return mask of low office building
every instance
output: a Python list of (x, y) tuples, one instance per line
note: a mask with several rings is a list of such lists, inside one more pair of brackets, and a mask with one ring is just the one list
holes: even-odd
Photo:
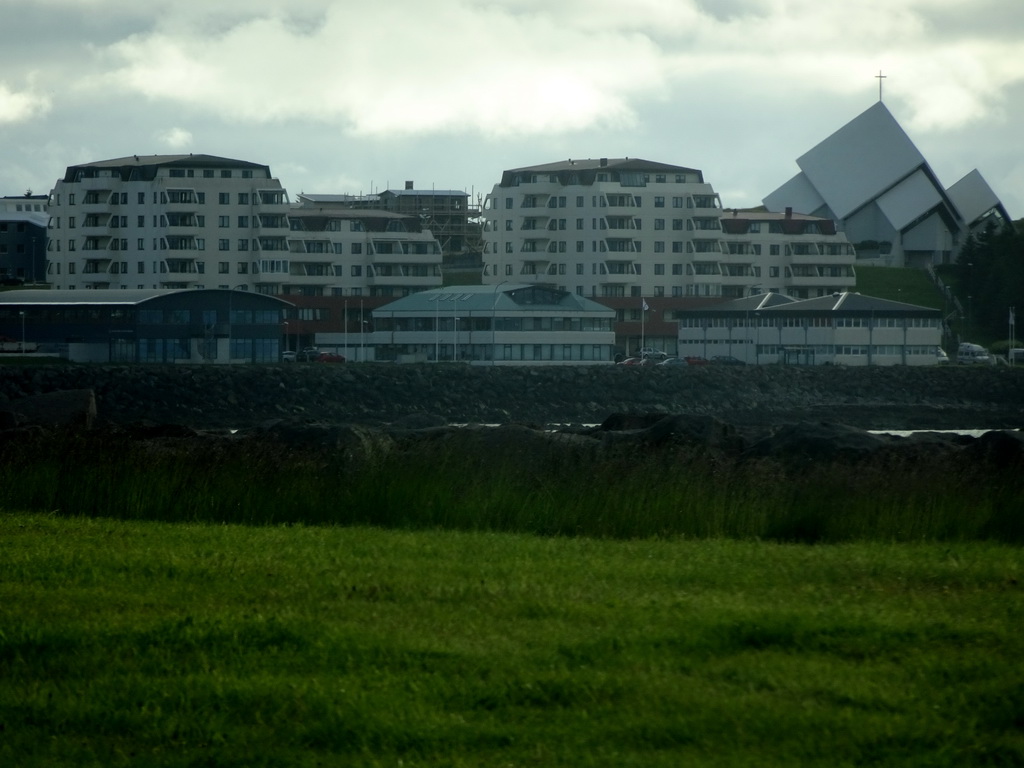
[(4, 351), (49, 352), (76, 362), (117, 363), (243, 363), (278, 362), (281, 358), (285, 313), (292, 305), (280, 299), (251, 292), (214, 289), (198, 290), (14, 290), (0, 293), (0, 336), (5, 337)]
[(938, 351), (942, 340), (942, 319), (940, 310), (846, 292), (830, 296), (800, 301), (780, 294), (770, 293), (679, 312), (679, 355), (709, 358), (728, 355), (748, 364), (782, 363), (807, 365), (822, 364), (851, 365), (931, 365), (940, 362)]
[(45, 270), (45, 254), (47, 243), (47, 196), (27, 194), (0, 198), (0, 282), (12, 285), (29, 283), (42, 282)]
[[(491, 286), (450, 286), (417, 293), (398, 300), (373, 311), (373, 330), (368, 336), (376, 359), (403, 362), (425, 362), (444, 361), (500, 365), (572, 365), (606, 363), (612, 361), (615, 337), (613, 329), (614, 311), (573, 293), (544, 286), (516, 283), (505, 283)], [(332, 343), (338, 340), (323, 338), (324, 343)]]

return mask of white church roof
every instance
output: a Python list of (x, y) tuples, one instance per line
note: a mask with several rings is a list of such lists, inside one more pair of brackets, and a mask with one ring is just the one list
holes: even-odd
[(999, 199), (976, 168), (946, 190), (948, 195), (968, 223), (974, 222), (991, 209), (1001, 205)]
[(838, 218), (843, 219), (881, 193), (887, 190), (917, 169), (926, 166), (926, 161), (882, 102), (877, 103), (800, 157), (796, 162), (803, 173)]

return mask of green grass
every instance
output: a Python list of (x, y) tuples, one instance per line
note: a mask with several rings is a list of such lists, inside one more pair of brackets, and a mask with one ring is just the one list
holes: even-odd
[(869, 296), (943, 310), (947, 307), (944, 297), (928, 276), (924, 270), (907, 268), (871, 267), (856, 265), (857, 278), (856, 289), (859, 293)]
[(1024, 760), (1024, 652), (1020, 549), (985, 543), (789, 545), (753, 541), (654, 539), (623, 541), (503, 534), (327, 527), (172, 524), (9, 513), (0, 514), (0, 764), (15, 766), (521, 766), (908, 766), (1020, 765)]
[(542, 439), (494, 438), (495, 431), (453, 433), (436, 442), (356, 460), (340, 449), (286, 447), (251, 438), (246, 441), (126, 441), (117, 436), (59, 436), (0, 447), (0, 507), (152, 521), (254, 524), (371, 525), (391, 528), (484, 531), (627, 539), (664, 536), (753, 538), (811, 543), (865, 540), (922, 541), (992, 540), (1007, 543), (1024, 543), (1024, 483), (1015, 467), (992, 468), (981, 478), (978, 464), (966, 465), (955, 455), (924, 462), (887, 457), (873, 463), (784, 465), (769, 461), (734, 462), (694, 453), (660, 450), (648, 456), (553, 448)]

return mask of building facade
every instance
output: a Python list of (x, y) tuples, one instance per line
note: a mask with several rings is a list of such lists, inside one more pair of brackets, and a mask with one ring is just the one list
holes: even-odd
[(935, 365), (941, 360), (942, 318), (939, 310), (845, 292), (801, 301), (779, 294), (769, 293), (678, 312), (679, 328), (678, 355), (705, 357), (728, 356), (749, 364), (844, 365)]
[(45, 252), (47, 241), (47, 196), (27, 194), (20, 196), (9, 196), (0, 198), (0, 283), (17, 284), (43, 282), (45, 270)]
[[(613, 311), (595, 302), (570, 292), (536, 284), (511, 282), (493, 286), (448, 286), (414, 294), (390, 303), (373, 311), (373, 329), (367, 341), (373, 346), (374, 359), (401, 362), (460, 362), (489, 365), (591, 365), (611, 362), (614, 355)], [(322, 337), (325, 344), (337, 343), (337, 339)]]
[(207, 290), (119, 289), (69, 290), (52, 289), (0, 291), (0, 336), (18, 340), (14, 351), (46, 352), (77, 362), (210, 364), (227, 363), (275, 363), (280, 361), (287, 325), (285, 321), (290, 305), (281, 299), (241, 290)]
[(280, 182), (272, 177), (268, 166), (206, 155), (175, 155), (167, 156), (135, 156), (69, 167), (50, 194), (49, 236), (47, 246), (47, 281), (57, 289), (168, 289), (222, 287), (242, 287), (268, 294), (281, 293), (281, 283), (289, 280), (288, 197)]
[(699, 170), (636, 159), (573, 160), (506, 171), (484, 203), (484, 283), (493, 284), (508, 280), (547, 284), (601, 301), (626, 297), (737, 298), (768, 289), (801, 297), (825, 295), (854, 286), (854, 253), (848, 241), (829, 221), (808, 216), (777, 216), (768, 212), (723, 211), (719, 197)]
[(300, 204), (289, 211), (290, 272), (295, 279), (281, 286), (280, 294), (394, 298), (442, 285), (442, 250), (439, 242), (421, 217), (367, 207), (353, 207), (347, 196), (299, 195)]

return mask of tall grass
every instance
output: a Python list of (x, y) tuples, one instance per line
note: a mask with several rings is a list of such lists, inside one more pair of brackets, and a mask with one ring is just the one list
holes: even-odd
[(789, 466), (772, 461), (737, 462), (696, 453), (674, 452), (637, 456), (568, 452), (543, 456), (524, 456), (450, 445), (391, 452), (373, 460), (353, 461), (340, 451), (311, 451), (251, 440), (237, 442), (188, 440), (181, 443), (135, 442), (80, 436), (30, 441), (4, 450), (0, 467), (0, 507), (126, 519), (275, 525), (284, 523), (366, 525), (411, 529), (449, 529), (628, 539), (657, 536), (706, 538), (725, 537), (801, 542), (958, 540), (985, 539), (1014, 543), (1024, 542), (1022, 481), (1017, 473), (995, 469), (980, 478), (976, 467), (961, 467), (946, 459), (933, 466), (872, 463)]

